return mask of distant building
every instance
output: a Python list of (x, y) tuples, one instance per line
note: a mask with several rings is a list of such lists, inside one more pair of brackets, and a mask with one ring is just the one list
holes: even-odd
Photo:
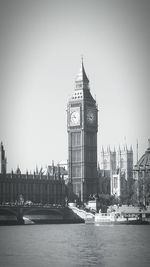
[(121, 151), (120, 146), (117, 154), (117, 169), (119, 168), (121, 173), (124, 174), (124, 177), (126, 181), (127, 181), (132, 178), (133, 178), (133, 154), (132, 145), (129, 150), (127, 147), (127, 146), (126, 144), (122, 150)]
[(2, 142), (1, 141), (0, 150), (0, 163), (1, 161), (0, 166), (1, 164), (0, 168), (1, 166), (0, 170), (1, 168), (1, 173), (4, 174), (6, 174), (7, 170), (7, 160), (5, 156), (5, 152), (4, 147)]
[(120, 147), (116, 152), (115, 147), (113, 151), (112, 152), (109, 146), (106, 151), (102, 148), (101, 156), (100, 175), (99, 181), (100, 180), (101, 180), (100, 185), (100, 187), (104, 189), (102, 193), (114, 195), (117, 197), (125, 197), (130, 194), (130, 187), (133, 176), (133, 153), (132, 146), (128, 151), (127, 145), (125, 145), (122, 150)]
[(114, 151), (111, 151), (110, 147), (109, 145), (105, 151), (103, 147), (102, 146), (101, 157), (101, 163), (100, 168), (103, 170), (108, 171), (114, 173), (115, 173), (116, 167), (116, 152), (114, 147)]
[(62, 167), (58, 165), (54, 167), (54, 163), (48, 167), (46, 171), (42, 167), (39, 171), (37, 167), (33, 174), (29, 174), (28, 171), (24, 174), (22, 174), (18, 166), (16, 172), (6, 173), (6, 164), (5, 151), (3, 146), (1, 142), (1, 159), (0, 188), (0, 203), (10, 202), (13, 203), (20, 200), (21, 195), (25, 202), (29, 200), (35, 203), (42, 203), (63, 204), (65, 203), (65, 199), (67, 195), (67, 189), (66, 184), (64, 179), (64, 175), (67, 175), (67, 171)]
[(148, 147), (144, 154), (142, 156), (138, 161), (134, 167), (134, 172), (135, 188), (134, 186), (135, 192), (135, 197), (137, 202), (146, 205), (149, 203), (150, 205), (150, 138), (148, 141)]

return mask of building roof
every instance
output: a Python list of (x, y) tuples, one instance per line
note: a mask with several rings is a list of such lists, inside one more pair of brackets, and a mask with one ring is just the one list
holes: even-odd
[(70, 100), (74, 101), (72, 102), (84, 101), (90, 101), (94, 103), (95, 105), (96, 101), (93, 97), (90, 92), (89, 84), (89, 80), (87, 76), (84, 68), (83, 59), (82, 60), (79, 72), (76, 77), (75, 82), (75, 89), (72, 96)]
[(144, 155), (142, 155), (142, 156), (139, 160), (135, 166), (134, 170), (146, 170), (150, 171), (150, 138), (148, 141), (148, 146), (147, 150), (146, 150)]
[(90, 83), (89, 82), (89, 80), (86, 74), (84, 67), (83, 60), (82, 60), (79, 72), (76, 77), (75, 81), (77, 82), (81, 82), (81, 81), (86, 84)]

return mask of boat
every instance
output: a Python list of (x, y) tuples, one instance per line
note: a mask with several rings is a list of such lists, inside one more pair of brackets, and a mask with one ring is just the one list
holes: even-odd
[(94, 224), (95, 220), (95, 215), (93, 215), (93, 214), (89, 212), (90, 213), (86, 212), (85, 223), (88, 224)]
[(143, 219), (138, 216), (139, 215), (131, 214), (125, 214), (117, 212), (102, 213), (100, 212), (95, 214), (95, 224), (149, 224), (149, 222), (145, 220), (141, 220)]

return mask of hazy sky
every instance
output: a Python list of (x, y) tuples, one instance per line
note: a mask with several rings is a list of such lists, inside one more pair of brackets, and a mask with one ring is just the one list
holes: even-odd
[(150, 35), (150, 0), (140, 0), (79, 0), (74, 1), (68, 0), (34, 0), (0, 0), (0, 139), (4, 144), (8, 161), (8, 170), (15, 169), (18, 164), (23, 172), (27, 169), (33, 171), (36, 165), (45, 167), (54, 159), (55, 163), (67, 159), (68, 155), (67, 116), (66, 112), (67, 102), (74, 89), (74, 81), (80, 67), (81, 57), (83, 53), (85, 70), (90, 80), (91, 93), (96, 97), (99, 109), (98, 156), (102, 146), (110, 145), (112, 147), (122, 145), (125, 140), (129, 148), (132, 143), (135, 152), (137, 138), (139, 143), (139, 156), (143, 154), (147, 148), (147, 141), (150, 136)]

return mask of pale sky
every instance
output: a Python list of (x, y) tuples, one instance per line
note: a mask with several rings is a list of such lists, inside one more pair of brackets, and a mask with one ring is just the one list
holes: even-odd
[(111, 145), (112, 150), (116, 146), (123, 145), (126, 139), (127, 146), (133, 145), (135, 155), (137, 138), (139, 145), (139, 158), (147, 148), (147, 141), (150, 136), (150, 38), (150, 0), (140, 0), (78, 0), (74, 1), (68, 0), (28, 0), (24, 1), (18, 0), (0, 0), (0, 140), (3, 141), (8, 162), (8, 170), (15, 169), (19, 166), (24, 173), (26, 169), (33, 171), (36, 165), (45, 167), (50, 164), (53, 160), (57, 163), (68, 158), (67, 116), (66, 111), (68, 99), (74, 89), (74, 81), (80, 67), (82, 54), (84, 58), (84, 64), (86, 72), (90, 80), (91, 93), (96, 98), (99, 109), (98, 154), (99, 159), (101, 146)]

